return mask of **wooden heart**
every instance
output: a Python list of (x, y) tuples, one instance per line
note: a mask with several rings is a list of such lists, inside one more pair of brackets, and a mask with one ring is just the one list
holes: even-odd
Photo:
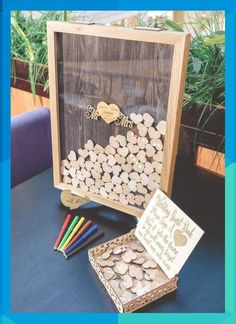
[(175, 230), (174, 234), (174, 238), (175, 246), (185, 246), (187, 243), (187, 237), (185, 235), (184, 236), (180, 230)]
[(119, 117), (120, 111), (119, 107), (117, 105), (113, 104), (109, 104), (109, 105), (105, 102), (101, 101), (103, 102), (99, 102), (97, 106), (97, 110), (102, 119), (108, 124), (109, 124), (114, 121)]

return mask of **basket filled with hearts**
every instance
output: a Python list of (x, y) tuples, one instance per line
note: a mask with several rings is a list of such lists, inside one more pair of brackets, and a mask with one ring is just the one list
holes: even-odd
[(148, 304), (177, 289), (178, 273), (204, 232), (163, 193), (159, 190), (157, 190), (135, 229), (126, 234), (89, 250), (88, 255), (91, 263), (98, 276), (115, 304), (119, 312), (132, 312)]

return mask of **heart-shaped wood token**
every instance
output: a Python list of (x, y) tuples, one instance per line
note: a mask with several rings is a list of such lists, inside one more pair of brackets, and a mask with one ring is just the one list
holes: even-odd
[(102, 180), (105, 182), (110, 182), (111, 181), (111, 177), (109, 173), (105, 172), (102, 177)]
[(163, 160), (163, 151), (157, 151), (157, 153), (153, 155), (153, 160), (158, 162), (162, 162)]
[(85, 169), (89, 171), (91, 171), (91, 170), (93, 167), (93, 163), (90, 161), (86, 161), (85, 164)]
[(120, 155), (121, 154), (116, 153), (115, 156), (114, 156), (117, 163), (118, 164), (120, 165), (125, 163), (126, 161), (125, 157)]
[(115, 104), (107, 104), (107, 103), (102, 101), (98, 103), (97, 108), (98, 113), (104, 121), (108, 124), (109, 124), (114, 121), (119, 117), (120, 111), (119, 107)]
[(68, 176), (69, 174), (69, 172), (62, 164), (61, 169), (61, 174), (65, 176)]
[(70, 168), (70, 162), (66, 159), (61, 161), (61, 165), (68, 169)]
[(137, 258), (137, 254), (131, 250), (127, 250), (126, 252), (121, 255), (123, 256), (121, 256), (123, 261), (127, 263), (129, 263), (133, 260)]
[(105, 189), (107, 193), (110, 193), (111, 192), (113, 188), (113, 184), (109, 182), (108, 182), (106, 183), (105, 184)]
[(138, 145), (139, 149), (143, 150), (148, 142), (148, 139), (145, 137), (140, 137), (142, 136), (138, 137)]
[(151, 174), (154, 170), (154, 169), (151, 163), (150, 162), (146, 162), (145, 164), (144, 171), (147, 175)]
[(105, 154), (107, 155), (111, 155), (109, 154), (114, 155), (116, 151), (115, 148), (110, 145), (107, 145), (105, 148)]
[(108, 193), (106, 191), (104, 187), (100, 187), (100, 190), (99, 190), (102, 197), (107, 198), (108, 197)]
[(128, 173), (130, 173), (130, 172), (132, 169), (132, 165), (128, 163), (126, 164), (122, 164), (121, 167), (122, 170)]
[(151, 127), (154, 121), (154, 118), (148, 113), (144, 113), (143, 116), (144, 121), (144, 125), (147, 127)]
[(72, 178), (76, 178), (76, 169), (72, 167), (69, 169), (69, 174), (70, 174)]
[(149, 177), (145, 174), (144, 173), (140, 175), (142, 185), (145, 186), (149, 183)]
[(129, 174), (129, 178), (132, 180), (135, 180), (137, 183), (141, 181), (140, 176), (136, 171), (134, 171)]
[(165, 135), (166, 131), (166, 121), (162, 120), (163, 121), (160, 121), (156, 127), (158, 131), (159, 131), (161, 135)]
[(120, 194), (119, 199), (120, 203), (126, 205), (128, 205), (128, 201), (125, 195), (124, 194)]
[(137, 137), (132, 131), (128, 131), (127, 134), (127, 141), (133, 144), (136, 144), (137, 142)]
[(76, 169), (80, 168), (79, 167), (78, 161), (77, 160), (75, 161), (71, 161), (70, 163), (71, 167), (75, 168)]
[(142, 280), (143, 278), (143, 272), (140, 266), (131, 264), (129, 267), (129, 275), (132, 277), (137, 279), (138, 280)]
[(78, 153), (81, 157), (86, 158), (88, 155), (88, 151), (84, 149), (80, 149), (79, 148)]
[(138, 183), (137, 186), (137, 191), (140, 193), (145, 195), (146, 193), (147, 195), (147, 191), (146, 187), (145, 187), (140, 183)]
[(162, 163), (155, 161), (153, 161), (152, 164), (158, 174), (161, 174), (162, 167)]
[(133, 285), (133, 279), (127, 274), (126, 273), (123, 277), (121, 282), (120, 285), (122, 289), (128, 289), (132, 287)]
[(118, 193), (117, 195), (116, 193), (112, 191), (113, 192), (109, 193), (109, 199), (116, 201), (119, 199)]
[(85, 160), (81, 155), (78, 159), (78, 164), (80, 168), (84, 168), (85, 166)]
[(108, 280), (112, 279), (115, 275), (115, 273), (112, 268), (108, 267), (107, 267), (103, 269), (103, 274), (105, 279)]
[(108, 163), (107, 162), (103, 162), (102, 164), (102, 168), (104, 172), (109, 173), (113, 172), (112, 171), (112, 167), (108, 165)]
[(117, 151), (121, 156), (126, 157), (128, 155), (129, 151), (127, 147), (121, 147), (123, 148), (118, 148)]
[(93, 163), (94, 162), (97, 160), (97, 155), (93, 152), (95, 151), (90, 151), (89, 153), (90, 159)]
[(137, 155), (137, 157), (139, 161), (144, 163), (145, 161), (146, 163), (146, 154), (144, 150), (140, 150)]
[(103, 179), (95, 179), (95, 185), (99, 188), (103, 186), (104, 184), (105, 183), (101, 180)]
[(71, 161), (75, 161), (76, 159), (76, 153), (75, 152), (71, 150), (69, 154), (68, 155), (68, 159)]
[(114, 166), (116, 163), (115, 157), (111, 155), (109, 155), (108, 158), (108, 163), (110, 166)]
[(122, 188), (121, 184), (116, 184), (114, 187), (113, 191), (118, 194), (121, 194), (122, 192)]
[(163, 145), (161, 140), (160, 139), (156, 139), (155, 142), (155, 147), (157, 151), (162, 151), (163, 149)]
[(84, 146), (87, 151), (92, 151), (94, 148), (94, 143), (90, 140), (88, 140), (85, 144)]
[(157, 181), (155, 182), (160, 183), (160, 175), (156, 172), (154, 172), (149, 175), (149, 179), (152, 181)]
[(90, 186), (94, 185), (95, 181), (93, 178), (86, 178), (85, 183), (88, 187), (92, 187)]
[(150, 158), (155, 154), (155, 150), (153, 146), (152, 145), (148, 143), (147, 145), (146, 143), (146, 153), (147, 157), (151, 157)]
[(152, 139), (156, 139), (160, 138), (161, 135), (159, 131), (157, 131), (154, 127), (150, 127), (148, 130), (149, 137)]
[(116, 138), (117, 142), (119, 143), (121, 147), (125, 147), (127, 143), (126, 138), (125, 136), (121, 135), (117, 135)]
[(129, 181), (128, 173), (126, 172), (122, 172), (120, 175), (120, 179), (125, 183), (127, 184)]
[(104, 149), (101, 145), (97, 144), (96, 144), (94, 148), (94, 151), (97, 155), (101, 153), (104, 153)]
[(94, 170), (91, 170), (92, 175), (94, 179), (100, 179), (101, 178), (101, 174), (98, 172)]
[(185, 246), (187, 243), (187, 237), (183, 234), (182, 233), (180, 230), (175, 230), (174, 234), (174, 238), (175, 246)]
[(130, 189), (128, 185), (129, 184), (123, 183), (122, 186), (122, 191), (125, 196), (129, 194), (130, 193)]
[(119, 184), (121, 184), (122, 183), (122, 179), (119, 177), (115, 175), (114, 175), (111, 180), (114, 185)]
[(135, 201), (138, 206), (141, 206), (142, 204), (145, 200), (144, 196), (142, 195), (135, 195)]
[(110, 146), (112, 146), (112, 147), (117, 149), (119, 146), (119, 144), (114, 136), (110, 136), (109, 141)]
[(114, 167), (112, 169), (114, 175), (118, 176), (121, 171), (121, 166), (119, 165), (114, 165)]
[(141, 123), (137, 125), (138, 131), (139, 129), (139, 134), (141, 137), (145, 137), (147, 133), (147, 129), (148, 130), (146, 126), (143, 124)]
[(78, 187), (80, 181), (78, 181), (80, 180), (76, 178), (72, 178), (71, 182), (72, 180), (72, 184), (74, 187)]
[(142, 173), (144, 169), (144, 164), (140, 162), (141, 163), (135, 163), (133, 167), (133, 170), (137, 172)]
[(120, 262), (118, 261), (115, 266), (114, 269), (115, 272), (119, 274), (123, 275), (127, 272), (128, 268), (128, 265), (125, 263), (121, 261)]
[(127, 198), (127, 199), (129, 203), (129, 204), (134, 205), (135, 203), (135, 195), (132, 193), (128, 193)]
[(136, 125), (141, 123), (143, 120), (143, 116), (140, 114), (131, 113), (130, 116), (130, 118)]
[(130, 182), (128, 184), (129, 187), (132, 192), (138, 191), (137, 190), (137, 184), (135, 180), (130, 180)]
[(159, 189), (159, 184), (157, 182), (153, 181), (149, 181), (148, 185), (147, 186), (148, 190), (152, 191), (157, 189), (158, 187)]
[(132, 152), (133, 154), (138, 152), (139, 150), (139, 149), (138, 145), (135, 145), (131, 143), (128, 143), (127, 147), (131, 154)]
[(108, 158), (106, 154), (102, 153), (101, 153), (97, 155), (97, 161), (100, 163), (106, 162)]
[(150, 269), (148, 268), (155, 269), (157, 267), (157, 263), (153, 260), (152, 259), (148, 260), (144, 263), (143, 263), (142, 267), (145, 269)]

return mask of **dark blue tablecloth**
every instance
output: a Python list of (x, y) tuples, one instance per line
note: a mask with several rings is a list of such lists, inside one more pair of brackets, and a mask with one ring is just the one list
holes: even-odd
[[(67, 261), (61, 254), (53, 251), (53, 246), (67, 211), (60, 203), (60, 191), (53, 188), (52, 179), (52, 171), (48, 170), (12, 189), (11, 253), (11, 307), (13, 312), (116, 312), (116, 308), (104, 289), (88, 261), (86, 249)], [(224, 180), (200, 170), (196, 170), (178, 161), (176, 170), (172, 200), (205, 230), (205, 234), (180, 273), (178, 290), (143, 308), (141, 312), (224, 312)], [(105, 207), (90, 203), (90, 204), (72, 213), (86, 216), (102, 226), (106, 234), (95, 245), (125, 233), (135, 226), (137, 220), (133, 217)]]

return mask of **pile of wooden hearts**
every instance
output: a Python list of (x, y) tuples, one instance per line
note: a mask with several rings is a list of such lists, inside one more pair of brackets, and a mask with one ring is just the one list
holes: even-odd
[(122, 302), (126, 303), (156, 288), (165, 283), (168, 279), (163, 272), (137, 239), (120, 245), (112, 242), (102, 254), (97, 256), (96, 261), (100, 267), (104, 277), (109, 283), (119, 297)]
[(133, 205), (145, 208), (150, 200), (156, 189), (159, 189), (163, 157), (163, 145), (166, 127), (166, 122), (163, 120), (154, 126), (154, 119), (149, 113), (139, 114), (131, 113), (130, 118), (136, 126), (134, 131), (128, 131), (126, 135), (109, 136), (109, 143), (105, 148), (88, 140), (84, 146), (78, 150), (78, 154), (71, 150), (67, 158), (61, 162), (61, 173), (63, 177), (63, 182), (77, 187), (86, 192), (90, 192), (94, 194), (99, 194), (105, 198), (120, 202), (125, 205)]

